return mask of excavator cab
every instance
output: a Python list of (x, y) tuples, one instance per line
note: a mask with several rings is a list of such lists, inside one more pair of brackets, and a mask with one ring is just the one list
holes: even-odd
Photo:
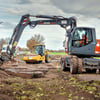
[(95, 29), (93, 28), (82, 27), (78, 27), (73, 30), (71, 38), (68, 43), (69, 43), (69, 50), (70, 54), (76, 55), (79, 56), (87, 56), (85, 57), (90, 56), (96, 56), (95, 51), (94, 53), (96, 44), (96, 38)]
[(99, 73), (100, 71), (100, 59), (97, 59), (97, 57), (100, 57), (100, 40), (98, 40), (96, 39), (96, 35), (95, 28), (85, 27), (78, 27), (74, 28), (67, 40), (68, 40), (67, 45), (66, 47), (65, 45), (65, 50), (69, 50), (65, 52), (68, 52), (69, 54), (69, 55), (65, 57), (62, 57), (60, 63), (61, 61), (61, 68), (63, 71), (67, 70), (68, 72), (68, 70), (73, 74), (82, 73), (82, 72), (84, 68), (86, 72), (94, 72)]

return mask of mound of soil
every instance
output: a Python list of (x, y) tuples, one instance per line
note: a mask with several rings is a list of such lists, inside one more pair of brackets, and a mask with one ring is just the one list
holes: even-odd
[(11, 75), (9, 75), (4, 71), (0, 70), (0, 79), (4, 79), (9, 77)]

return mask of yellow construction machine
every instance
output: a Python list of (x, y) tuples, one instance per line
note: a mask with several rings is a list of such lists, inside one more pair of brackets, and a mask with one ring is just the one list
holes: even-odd
[(45, 63), (50, 63), (51, 61), (51, 55), (48, 54), (50, 53), (46, 50), (45, 49), (45, 45), (43, 44), (37, 44), (32, 47), (35, 49), (35, 54), (30, 55), (23, 57), (23, 60), (27, 63), (41, 63), (43, 61), (47, 62)]

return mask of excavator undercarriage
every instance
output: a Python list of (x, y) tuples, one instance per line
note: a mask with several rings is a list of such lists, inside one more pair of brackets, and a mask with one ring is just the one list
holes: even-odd
[(80, 58), (76, 56), (71, 56), (69, 55), (65, 57), (62, 57), (60, 62), (61, 64), (61, 69), (64, 71), (70, 71), (70, 73), (75, 74), (81, 74), (84, 70), (85, 68), (85, 72), (92, 72), (99, 73), (100, 71), (100, 59), (90, 58)]

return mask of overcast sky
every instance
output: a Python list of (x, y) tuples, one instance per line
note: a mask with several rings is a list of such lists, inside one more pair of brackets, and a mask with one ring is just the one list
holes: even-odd
[[(0, 22), (2, 21), (5, 23), (0, 24), (0, 38), (10, 37), (12, 35), (14, 28), (19, 22), (20, 19), (22, 15), (27, 14), (35, 15), (39, 14), (50, 15), (58, 15), (62, 16), (67, 17), (75, 16), (77, 18), (77, 22), (78, 26), (96, 27), (97, 37), (98, 38), (100, 38), (100, 4), (100, 0), (0, 0)], [(62, 44), (62, 43), (65, 37), (65, 30), (59, 26), (40, 26), (40, 25), (33, 29), (29, 29), (29, 27), (26, 27), (24, 31), (18, 44), (18, 45), (22, 47), (26, 47), (26, 42), (29, 38), (35, 34), (41, 34), (45, 37), (46, 41), (45, 39), (46, 48), (49, 49), (63, 49)]]

